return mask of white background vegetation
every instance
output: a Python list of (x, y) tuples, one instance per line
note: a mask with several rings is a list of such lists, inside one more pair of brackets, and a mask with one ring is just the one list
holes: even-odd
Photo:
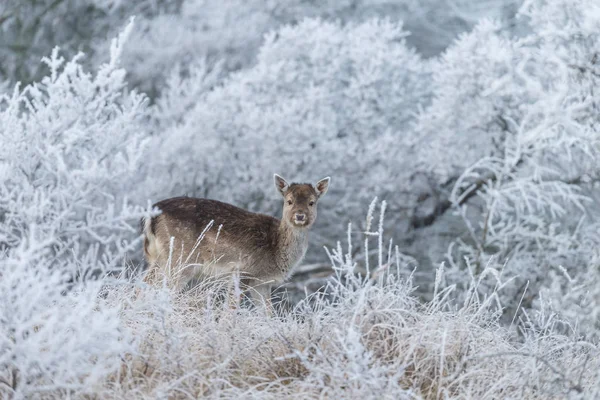
[[(251, 398), (404, 398), (408, 399), (597, 398), (600, 392), (600, 126), (600, 4), (595, 0), (346, 0), (342, 1), (90, 0), (10, 0), (0, 4), (0, 399)], [(247, 304), (233, 311), (221, 295), (225, 282), (203, 282), (182, 294), (145, 286), (138, 280), (142, 262), (138, 222), (153, 201), (180, 194), (219, 199), (255, 211), (278, 215), (281, 205), (270, 179), (274, 171), (297, 182), (332, 176), (331, 189), (321, 202), (306, 261), (319, 266), (319, 276), (294, 276), (276, 317), (270, 319)]]

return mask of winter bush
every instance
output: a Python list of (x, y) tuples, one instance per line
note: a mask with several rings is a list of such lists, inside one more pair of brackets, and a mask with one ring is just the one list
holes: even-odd
[[(67, 63), (55, 49), (50, 57), (44, 60), (50, 71), (42, 81), (21, 89), (19, 85), (9, 94), (3, 96), (0, 105), (0, 135), (3, 144), (0, 150), (0, 214), (2, 218), (0, 229), (0, 244), (8, 257), (12, 248), (17, 248), (24, 239), (45, 241), (53, 264), (69, 263), (85, 254), (100, 261), (104, 255), (117, 251), (122, 254), (131, 247), (130, 241), (133, 228), (124, 222), (124, 218), (135, 214), (127, 200), (129, 191), (136, 179), (145, 141), (144, 122), (146, 117), (145, 96), (126, 90), (125, 73), (118, 65), (122, 42), (127, 31), (113, 42), (110, 62), (102, 66), (95, 75), (85, 72), (79, 64), (80, 55)], [(106, 267), (110, 267), (109, 256), (106, 260)]]
[(125, 73), (118, 65), (123, 42), (132, 25), (112, 43), (110, 62), (100, 67), (95, 74), (86, 73), (79, 63), (80, 55), (67, 63), (56, 49), (45, 61), (50, 73), (39, 82), (22, 88), (18, 85), (0, 99), (0, 296), (0, 394), (22, 399), (95, 395), (105, 377), (119, 368), (122, 354), (130, 347), (132, 339), (122, 326), (117, 308), (110, 308), (98, 303), (104, 280), (89, 280), (92, 275), (104, 276), (123, 267), (125, 254), (137, 246), (136, 224), (144, 209), (128, 203), (127, 193), (133, 182), (143, 149), (144, 138), (145, 96), (126, 90)]
[[(141, 19), (125, 55), (125, 61), (133, 82), (154, 96), (164, 88), (165, 77), (172, 72), (174, 66), (186, 77), (188, 66), (204, 62), (210, 71), (217, 62), (227, 71), (233, 71), (253, 65), (259, 48), (263, 45), (265, 35), (284, 26), (298, 24), (307, 18), (320, 18), (355, 24), (374, 18), (388, 18), (393, 21), (404, 21), (409, 31), (416, 33), (406, 38), (411, 45), (427, 56), (439, 54), (458, 33), (469, 30), (481, 17), (499, 18), (507, 28), (511, 26), (520, 0), (490, 0), (474, 2), (469, 0), (458, 1), (442, 0), (423, 2), (412, 0), (340, 0), (315, 2), (302, 0), (282, 1), (243, 1), (185, 0), (179, 6)], [(193, 78), (187, 81), (193, 83)]]
[(41, 241), (33, 234), (29, 237), (0, 261), (0, 397), (5, 398), (25, 399), (42, 398), (66, 398), (100, 394), (104, 379), (119, 368), (122, 355), (132, 350), (132, 337), (125, 331), (119, 317), (119, 307), (107, 307), (97, 302), (102, 282), (90, 281), (75, 287), (69, 283), (69, 268), (98, 268), (99, 261), (82, 258), (79, 263), (88, 265), (63, 264), (58, 269), (49, 255), (52, 240)]
[[(508, 37), (493, 23), (485, 21), (450, 47), (433, 67), (435, 87), (432, 105), (420, 115), (416, 126), (422, 170), (428, 169), (439, 187), (449, 187), (447, 201), (464, 222), (463, 234), (453, 243), (448, 255), (452, 267), (462, 269), (455, 281), (468, 281), (469, 274), (478, 275), (491, 257), (502, 269), (505, 276), (516, 276), (515, 282), (505, 294), (505, 305), (515, 307), (524, 289), (535, 294), (544, 283), (549, 268), (561, 266), (575, 275), (582, 271), (598, 250), (597, 223), (598, 210), (592, 201), (597, 195), (597, 161), (599, 146), (594, 90), (598, 77), (594, 73), (598, 36), (593, 27), (600, 23), (600, 16), (592, 2), (558, 6), (558, 2), (531, 2), (524, 4), (520, 15), (529, 19), (531, 34), (521, 38)], [(472, 270), (457, 266), (465, 257), (471, 262)]]
[(0, 80), (5, 79), (13, 83), (22, 82), (26, 84), (41, 79), (46, 73), (45, 67), (38, 62), (49, 53), (55, 46), (60, 45), (69, 58), (82, 51), (87, 55), (86, 64), (96, 66), (105, 60), (97, 53), (109, 39), (113, 37), (131, 15), (149, 16), (161, 12), (172, 11), (177, 8), (177, 1), (147, 0), (122, 1), (118, 0), (4, 0), (0, 7)]

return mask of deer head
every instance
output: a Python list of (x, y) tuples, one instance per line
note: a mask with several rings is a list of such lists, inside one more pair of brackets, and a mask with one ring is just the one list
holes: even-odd
[(317, 204), (320, 198), (327, 192), (330, 179), (329, 177), (323, 179), (317, 182), (315, 186), (308, 184), (300, 184), (296, 183), (288, 184), (286, 180), (275, 173), (274, 178), (275, 186), (284, 199), (282, 220), (286, 222), (290, 227), (298, 229), (307, 229), (313, 224), (317, 216)]

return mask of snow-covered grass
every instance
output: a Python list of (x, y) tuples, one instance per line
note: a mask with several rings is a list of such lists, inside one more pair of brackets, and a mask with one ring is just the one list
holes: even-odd
[(555, 331), (556, 317), (541, 312), (518, 315), (510, 326), (501, 326), (497, 292), (502, 289), (502, 283), (481, 299), (474, 280), (468, 297), (457, 305), (453, 287), (442, 287), (443, 265), (436, 272), (433, 299), (423, 304), (413, 296), (412, 275), (395, 247), (388, 244), (379, 225), (360, 246), (362, 254), (370, 244), (375, 250), (369, 260), (369, 274), (361, 274), (352, 254), (357, 247), (349, 242), (328, 251), (335, 272), (322, 292), (310, 295), (291, 309), (281, 308), (277, 317), (270, 318), (249, 306), (232, 307), (219, 296), (226, 282), (205, 282), (180, 294), (166, 289), (145, 286), (138, 282), (112, 278), (79, 286), (65, 295), (64, 281), (50, 273), (47, 277), (22, 266), (20, 279), (6, 279), (17, 275), (3, 275), (1, 293), (12, 297), (4, 302), (4, 316), (12, 316), (3, 323), (0, 394), (14, 398), (90, 398), (140, 399), (245, 398), (454, 398), (477, 399), (514, 398), (594, 398), (599, 384), (599, 349), (592, 343)]

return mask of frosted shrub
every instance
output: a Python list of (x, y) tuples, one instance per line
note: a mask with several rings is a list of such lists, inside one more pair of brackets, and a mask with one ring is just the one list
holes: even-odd
[(3, 62), (0, 66), (0, 79), (9, 80), (13, 85), (17, 82), (29, 83), (40, 79), (46, 75), (45, 66), (39, 63), (40, 59), (50, 53), (53, 47), (60, 45), (63, 51), (70, 58), (82, 50), (88, 56), (82, 61), (97, 68), (104, 54), (101, 50), (109, 37), (113, 37), (131, 15), (153, 15), (160, 12), (173, 10), (176, 2), (161, 0), (133, 0), (129, 1), (113, 0), (3, 0), (0, 6), (0, 58)]
[[(502, 150), (496, 148), (495, 141), (501, 137), (503, 130), (500, 117), (513, 118), (510, 114), (518, 113), (518, 101), (528, 102), (528, 98), (519, 96), (519, 92), (511, 92), (514, 86), (496, 88), (492, 96), (485, 92), (497, 86), (500, 79), (510, 73), (510, 63), (514, 54), (513, 43), (500, 32), (500, 26), (492, 21), (482, 21), (472, 32), (460, 36), (435, 62), (433, 68), (434, 94), (431, 106), (420, 114), (415, 129), (418, 133), (419, 144), (417, 154), (423, 167), (431, 170), (443, 181), (459, 174), (480, 159), (482, 155), (493, 154)], [(460, 148), (461, 157), (455, 156)], [(510, 113), (507, 117), (503, 113)]]
[[(468, 281), (469, 274), (479, 275), (490, 259), (506, 277), (515, 277), (514, 283), (506, 288), (503, 304), (513, 311), (525, 291), (523, 306), (529, 307), (546, 277), (549, 266), (561, 266), (576, 274), (580, 265), (587, 265), (598, 245), (586, 232), (593, 232), (598, 209), (590, 200), (598, 195), (597, 159), (599, 147), (594, 87), (598, 85), (598, 77), (594, 72), (599, 37), (596, 30), (600, 23), (600, 14), (592, 2), (556, 6), (559, 2), (530, 1), (524, 5), (521, 12), (530, 18), (532, 33), (521, 39), (508, 38), (492, 23), (484, 22), (446, 51), (435, 68), (434, 78), (436, 82), (432, 105), (420, 116), (418, 129), (431, 144), (423, 147), (422, 158), (438, 181), (453, 182), (448, 200), (464, 223), (463, 235), (454, 242), (448, 254), (453, 270), (461, 269), (451, 281), (458, 283)], [(471, 264), (472, 271), (461, 264), (465, 256)], [(462, 157), (434, 156), (438, 154), (450, 155), (459, 153), (467, 155)]]
[(99, 394), (99, 384), (120, 367), (121, 357), (132, 341), (119, 320), (118, 307), (109, 308), (98, 301), (105, 280), (90, 281), (91, 273), (98, 273), (101, 279), (107, 273), (123, 267), (125, 253), (136, 246), (136, 226), (142, 211), (128, 203), (127, 194), (136, 176), (144, 142), (145, 97), (126, 90), (123, 70), (119, 68), (119, 58), (123, 42), (132, 25), (112, 43), (110, 62), (100, 67), (95, 74), (85, 72), (79, 63), (81, 55), (66, 63), (56, 50), (45, 61), (50, 74), (38, 82), (21, 89), (19, 85), (0, 99), (0, 332), (0, 396), (17, 399), (78, 397)]
[[(403, 145), (405, 138), (398, 132), (409, 125), (417, 108), (429, 100), (428, 67), (413, 50), (407, 47), (404, 40), (406, 34), (399, 24), (375, 20), (361, 24), (344, 26), (319, 20), (306, 20), (297, 26), (284, 28), (269, 35), (259, 54), (256, 66), (233, 75), (221, 85), (197, 98), (196, 104), (182, 119), (180, 124), (157, 134), (152, 149), (154, 164), (148, 175), (163, 185), (152, 184), (157, 196), (164, 197), (171, 193), (214, 197), (257, 210), (273, 210), (278, 206), (268, 185), (263, 185), (265, 171), (278, 171), (298, 179), (322, 170), (340, 178), (333, 187), (336, 203), (345, 204), (342, 213), (346, 219), (360, 208), (374, 186), (384, 193), (393, 191), (409, 178), (410, 170)], [(325, 206), (322, 210), (324, 226), (332, 223), (333, 209)], [(373, 180), (364, 175), (363, 170), (389, 177), (385, 182)], [(402, 202), (402, 192), (393, 201)], [(357, 190), (350, 192), (345, 189), (351, 186)]]
[(585, 336), (592, 340), (598, 340), (600, 333), (600, 295), (599, 268), (600, 264), (597, 257), (583, 265), (578, 265), (576, 270), (569, 274), (564, 267), (559, 266), (549, 271), (549, 275), (540, 291), (539, 297), (535, 302), (535, 309), (544, 311), (554, 316), (557, 331), (569, 334)]
[(286, 25), (294, 25), (306, 18), (321, 18), (346, 24), (356, 24), (372, 18), (388, 18), (394, 22), (404, 21), (408, 30), (414, 33), (406, 39), (424, 55), (436, 55), (449, 45), (457, 34), (470, 29), (482, 17), (500, 18), (509, 30), (520, 0), (485, 0), (474, 2), (467, 0), (439, 0), (424, 2), (416, 0), (325, 0), (319, 1), (291, 0), (281, 1), (231, 0), (224, 2), (217, 0), (183, 0), (180, 7), (173, 7), (141, 18), (125, 55), (125, 62), (133, 82), (152, 96), (162, 92), (166, 80), (175, 64), (185, 74), (187, 68), (202, 59), (211, 70), (213, 65), (221, 62), (225, 71), (233, 71), (249, 67), (255, 63), (258, 50), (264, 42), (264, 35), (273, 30), (277, 30)]
[(224, 77), (225, 72), (221, 64), (217, 63), (211, 67), (206, 59), (200, 61), (187, 66), (187, 75), (184, 79), (182, 76), (184, 67), (180, 65), (176, 66), (167, 78), (164, 91), (160, 97), (156, 99), (152, 115), (154, 124), (158, 130), (169, 129), (181, 124), (189, 114), (191, 110), (195, 108), (196, 102), (200, 99), (221, 82)]
[(234, 70), (248, 65), (255, 55), (257, 49), (262, 41), (262, 35), (277, 24), (276, 16), (272, 14), (279, 6), (273, 2), (232, 0), (226, 2), (211, 0), (184, 0), (179, 9), (150, 16), (139, 20), (125, 55), (124, 61), (131, 74), (132, 82), (151, 94), (155, 94), (161, 89), (176, 65), (183, 74), (201, 59), (210, 70), (224, 59), (226, 70)]
[[(80, 397), (85, 394), (100, 395), (103, 381), (120, 367), (121, 356), (131, 349), (131, 337), (122, 328), (118, 307), (110, 308), (97, 302), (101, 290), (101, 282), (89, 281), (75, 287), (68, 283), (70, 276), (65, 273), (65, 268), (53, 268), (52, 261), (48, 248), (52, 240), (41, 241), (33, 235), (9, 252), (9, 257), (0, 256), (0, 397), (16, 399)], [(98, 266), (94, 260), (82, 260), (93, 264), (80, 267), (94, 268)]]
[(56, 50), (45, 60), (51, 73), (41, 81), (21, 89), (17, 85), (12, 94), (3, 96), (0, 105), (0, 137), (3, 144), (0, 150), (0, 214), (3, 220), (0, 230), (0, 246), (9, 252), (20, 244), (24, 238), (46, 241), (48, 250), (53, 254), (53, 263), (61, 264), (66, 260), (74, 260), (85, 254), (102, 259), (106, 266), (115, 267), (116, 257), (102, 258), (105, 253), (118, 252), (122, 254), (131, 246), (122, 239), (131, 239), (135, 229), (126, 218), (136, 218), (127, 200), (127, 194), (136, 178), (137, 167), (143, 152), (144, 139), (145, 97), (134, 92), (126, 92), (124, 73), (118, 66), (122, 42), (127, 32), (113, 43), (110, 62), (102, 66), (95, 75), (85, 72), (78, 63), (79, 57), (66, 63)]
[(419, 50), (422, 54), (430, 56), (437, 55), (443, 52), (461, 33), (470, 31), (483, 19), (494, 19), (502, 28), (503, 32), (519, 34), (523, 27), (515, 22), (515, 16), (523, 0), (481, 0), (477, 1), (465, 0), (439, 0), (425, 2), (419, 1), (406, 1), (407, 11), (403, 18), (408, 29), (413, 33), (411, 41)]

